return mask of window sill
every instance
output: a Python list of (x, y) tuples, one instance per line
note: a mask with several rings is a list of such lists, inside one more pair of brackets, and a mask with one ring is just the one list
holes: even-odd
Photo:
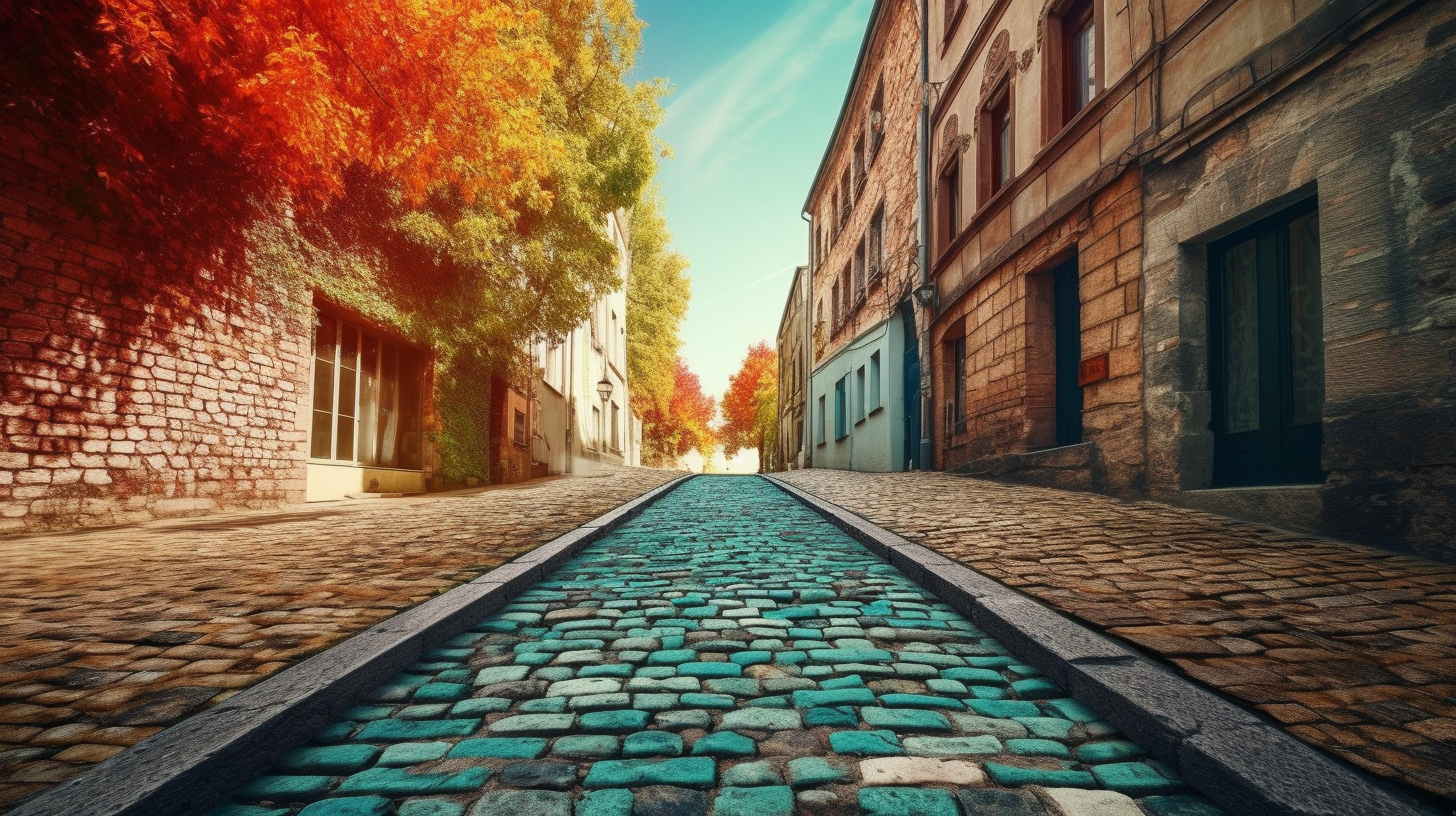
[(867, 417), (872, 417), (875, 415), (884, 411), (884, 405), (876, 405), (871, 409), (867, 415)]

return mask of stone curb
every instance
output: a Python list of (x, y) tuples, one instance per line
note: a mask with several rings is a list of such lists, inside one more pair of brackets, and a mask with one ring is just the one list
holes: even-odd
[(973, 570), (773, 476), (765, 477), (956, 609), (1022, 659), (1043, 672), (1182, 775), (1198, 791), (1239, 816), (1348, 816), (1356, 813), (1389, 816), (1431, 816), (1442, 812), (1384, 784), (1340, 765), (1272, 725), (1156, 665), (1118, 643)]
[(203, 812), (227, 796), (234, 788), (267, 769), (278, 756), (307, 739), (361, 697), (417, 660), (422, 654), (464, 631), (540, 580), (593, 541), (606, 534), (691, 477), (683, 476), (660, 486), (560, 536), (467, 583), (382, 621), (373, 627), (135, 745), (73, 779), (45, 791), (11, 811), (9, 816), (179, 816)]

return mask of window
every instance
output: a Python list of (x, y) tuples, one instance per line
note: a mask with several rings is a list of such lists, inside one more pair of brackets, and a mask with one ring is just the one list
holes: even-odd
[(518, 409), (513, 409), (513, 440), (516, 445), (525, 447), (527, 443), (527, 427), (526, 416), (524, 412)]
[(882, 407), (880, 361), (880, 352), (876, 351), (870, 356), (869, 367), (868, 409), (871, 413)]
[(865, 157), (865, 133), (861, 130), (857, 135), (854, 146), (854, 154), (852, 159), (855, 187), (857, 191), (862, 188), (866, 180)]
[(1004, 80), (1002, 85), (993, 95), (985, 110), (982, 132), (984, 141), (982, 152), (986, 173), (985, 198), (989, 199), (1006, 186), (1013, 176), (1013, 152), (1010, 83)]
[(314, 344), (314, 374), (309, 458), (377, 466), (418, 469), (420, 465), (424, 354), (418, 350), (398, 345), (340, 319), (320, 312), (317, 316)]
[(964, 5), (964, 0), (943, 0), (944, 6), (944, 28), (943, 39), (949, 40), (954, 31), (954, 27), (960, 12)]
[(952, 405), (953, 433), (962, 434), (967, 431), (965, 408), (967, 370), (966, 347), (966, 338), (962, 336), (953, 340), (950, 354), (952, 365)]
[(958, 156), (950, 160), (940, 176), (938, 206), (941, 225), (940, 234), (941, 249), (946, 249), (959, 233), (961, 213), (960, 192), (960, 168)]
[(604, 436), (602, 426), (602, 413), (599, 407), (592, 405), (592, 427), (594, 448), (599, 448), (602, 440)]
[(849, 319), (851, 308), (851, 270), (849, 265), (846, 265), (840, 275), (841, 313), (842, 321), (847, 323)]
[(1064, 126), (1095, 97), (1097, 77), (1096, 66), (1096, 29), (1091, 0), (1080, 0), (1068, 7), (1061, 17), (1062, 31), (1063, 84)]
[(1210, 427), (1214, 434), (1213, 482), (1217, 486), (1323, 482), (1324, 474), (1320, 467), (1324, 394), (1323, 331), (1317, 208), (1311, 199), (1210, 245), (1209, 379), (1214, 402)]
[(850, 167), (846, 166), (842, 172), (841, 183), (841, 187), (843, 191), (843, 195), (840, 206), (839, 219), (841, 225), (846, 222), (851, 211), (853, 198), (851, 183), (851, 172)]
[(826, 397), (822, 395), (818, 399), (817, 423), (816, 436), (816, 444), (823, 445), (826, 441)]
[(610, 438), (612, 450), (621, 451), (620, 431), (620, 411), (619, 406), (614, 400), (611, 404), (610, 420), (611, 424)]
[(882, 203), (876, 210), (871, 220), (869, 231), (869, 245), (867, 253), (867, 275), (870, 286), (877, 284), (881, 279), (884, 261), (883, 248), (884, 220), (884, 207)]
[(843, 302), (840, 282), (836, 279), (832, 286), (832, 323), (833, 331), (837, 332), (844, 320)]
[(835, 381), (835, 392), (834, 396), (835, 402), (835, 437), (838, 441), (848, 435), (847, 392), (846, 394), (848, 375)]
[(841, 205), (841, 194), (839, 186), (836, 185), (832, 195), (831, 214), (831, 241), (837, 239), (842, 221), (840, 217)]
[(854, 396), (854, 410), (857, 423), (863, 421), (866, 417), (866, 370), (864, 366), (860, 366), (856, 372), (856, 376)]
[(884, 139), (885, 120), (884, 109), (883, 78), (877, 80), (875, 91), (870, 101), (869, 126), (869, 162), (873, 162), (874, 157), (878, 154), (880, 146)]
[(857, 307), (865, 298), (866, 273), (865, 265), (866, 259), (866, 242), (863, 237), (857, 246), (853, 260), (853, 282), (854, 302)]

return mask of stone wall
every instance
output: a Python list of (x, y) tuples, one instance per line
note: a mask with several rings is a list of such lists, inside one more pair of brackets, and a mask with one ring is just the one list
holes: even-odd
[[(1317, 198), (1323, 307), (1325, 393), (1321, 466), (1329, 472), (1313, 511), (1321, 529), (1336, 536), (1444, 557), (1456, 557), (1456, 363), (1456, 166), (1450, 155), (1456, 124), (1456, 3), (1436, 2), (1402, 7), (1330, 40), (1327, 21), (1316, 15), (1287, 35), (1298, 42), (1350, 42), (1282, 74), (1273, 58), (1306, 52), (1287, 47), (1249, 62), (1269, 71), (1244, 93), (1206, 115), (1220, 124), (1211, 136), (1182, 137), (1195, 146), (1150, 166), (1147, 176), (1146, 332), (1151, 489), (1157, 495), (1188, 503), (1211, 482), (1213, 449), (1207, 352), (1207, 243), (1300, 199)], [(1223, 125), (1225, 110), (1248, 110), (1252, 111)]]
[[(1024, 244), (1013, 256), (978, 280), (938, 318), (932, 331), (939, 467), (1070, 487), (1132, 493), (1145, 487), (1142, 408), (1141, 329), (1142, 218), (1140, 176), (1135, 168), (1119, 176), (1071, 214), (1045, 229), (1011, 239)], [(1109, 378), (1083, 387), (1083, 434), (1088, 447), (1068, 456), (1017, 458), (1021, 454), (1055, 446), (1053, 358), (1050, 270), (1074, 252), (1078, 256), (1082, 359), (1108, 353)], [(964, 433), (946, 425), (946, 409), (954, 395), (952, 340), (966, 337), (967, 359)]]
[(80, 171), (66, 151), (52, 143), (37, 122), (0, 121), (0, 420), (0, 535), (67, 527), (115, 524), (149, 518), (303, 500), (306, 433), (298, 417), (308, 389), (311, 327), (307, 294), (284, 294), (242, 278), (224, 285), (201, 272), (185, 290), (128, 267), (109, 230), (66, 205), (67, 191)]

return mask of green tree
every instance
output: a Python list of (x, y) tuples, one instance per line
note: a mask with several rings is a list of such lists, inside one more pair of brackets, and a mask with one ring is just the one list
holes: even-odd
[[(644, 417), (650, 409), (665, 418), (671, 416), (668, 404), (674, 393), (680, 344), (679, 327), (687, 312), (691, 294), (687, 259), (669, 248), (671, 237), (663, 213), (659, 193), (655, 186), (646, 191), (631, 214), (629, 234), (631, 270), (626, 289), (627, 355), (628, 377), (632, 385), (631, 402), (634, 410)], [(656, 433), (672, 432), (665, 424), (652, 429)], [(648, 431), (644, 427), (644, 444), (651, 442), (646, 436)]]

